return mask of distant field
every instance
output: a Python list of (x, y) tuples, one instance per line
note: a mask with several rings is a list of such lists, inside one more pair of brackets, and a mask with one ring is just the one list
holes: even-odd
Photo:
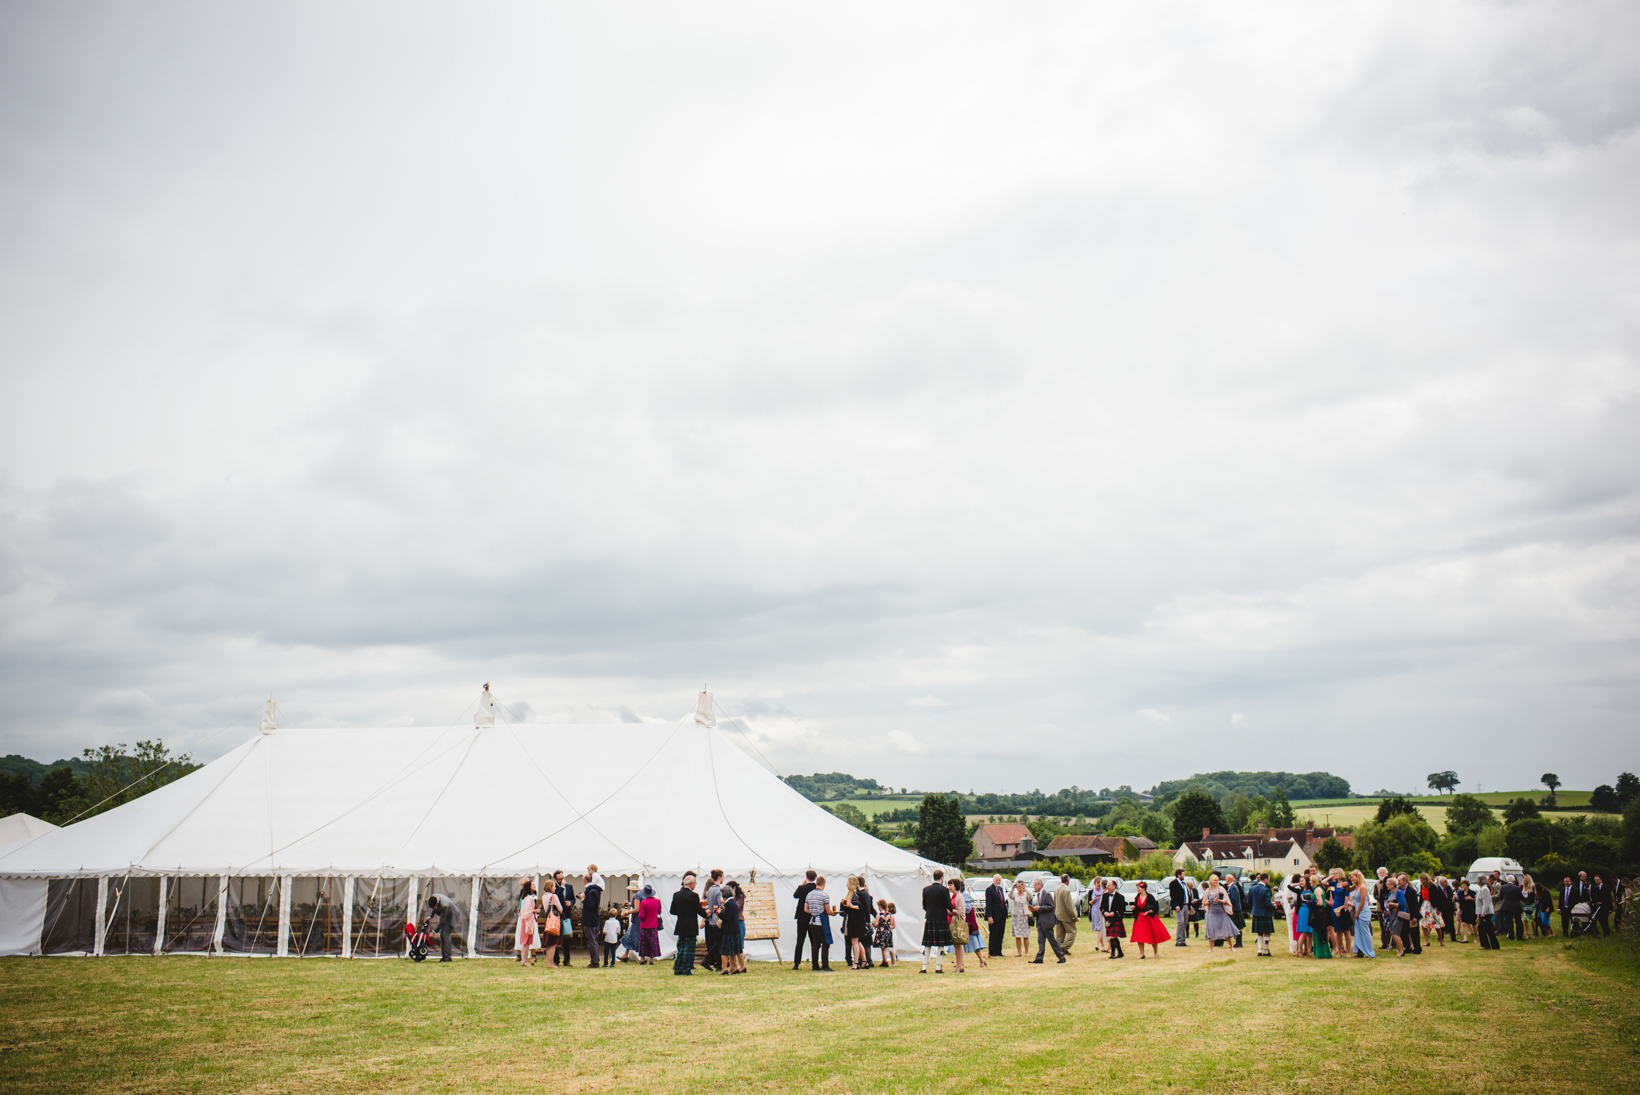
[[(1380, 799), (1367, 798), (1345, 802), (1334, 799), (1300, 800), (1292, 803), (1299, 826), (1312, 817), (1318, 826), (1354, 826), (1375, 816)], [(844, 800), (872, 817), (891, 811), (916, 807), (921, 801), (921, 795), (855, 798)], [(1445, 833), (1446, 808), (1453, 796), (1418, 796), (1408, 799), (1417, 805), (1421, 814), (1439, 832)], [(1535, 802), (1548, 793), (1545, 788), (1533, 790), (1488, 792), (1474, 796), (1500, 809), (1517, 797), (1531, 797)], [(1590, 791), (1562, 791), (1556, 795), (1559, 806), (1587, 807)], [(1548, 816), (1567, 817), (1590, 812), (1583, 811), (1557, 811)], [(969, 814), (969, 822), (984, 822), (990, 814)]]

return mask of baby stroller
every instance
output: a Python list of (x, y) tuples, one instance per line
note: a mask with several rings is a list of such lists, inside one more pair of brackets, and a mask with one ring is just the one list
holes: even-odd
[(424, 925), (419, 927), (413, 923), (407, 922), (404, 930), (409, 943), (409, 956), (413, 962), (423, 962), (427, 957), (431, 938)]
[(1594, 916), (1592, 907), (1587, 902), (1579, 902), (1572, 907), (1571, 914), (1569, 936), (1575, 938), (1588, 932), (1593, 928)]

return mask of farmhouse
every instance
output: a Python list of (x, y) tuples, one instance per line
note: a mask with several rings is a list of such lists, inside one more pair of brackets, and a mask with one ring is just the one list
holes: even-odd
[(997, 870), (1029, 867), (1036, 857), (1037, 851), (1035, 840), (1027, 826), (1021, 823), (992, 823), (978, 826), (973, 837), (975, 849), (969, 865), (976, 868)]
[(1109, 837), (1090, 835), (1061, 835), (1054, 838), (1044, 851), (1047, 859), (1078, 858), (1086, 865), (1133, 862), (1158, 848), (1155, 842), (1143, 837)]

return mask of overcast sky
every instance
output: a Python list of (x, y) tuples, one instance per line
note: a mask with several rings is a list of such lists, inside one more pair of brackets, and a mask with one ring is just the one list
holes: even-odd
[(1640, 65), (1636, 5), (1423, 4), (643, 5), (4, 3), (0, 29), (0, 749), (45, 759), (154, 735), (210, 758), (242, 740), (270, 691), (293, 724), (449, 724), (487, 681), (526, 720), (616, 723), (594, 740), (565, 740), (565, 764), (621, 763), (621, 719), (676, 719), (705, 681), (781, 771), (844, 770), (899, 786), (1020, 790), (1135, 785), (1221, 768), (1332, 770), (1361, 790), (1422, 788), (1426, 772), (1454, 768), (1470, 790), (1527, 788), (1547, 769), (1581, 789), (1640, 768)]

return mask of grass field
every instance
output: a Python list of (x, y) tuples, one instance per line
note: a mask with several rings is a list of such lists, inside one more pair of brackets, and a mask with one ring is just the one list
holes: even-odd
[(1410, 959), (1308, 961), (1164, 946), (1159, 960), (1110, 962), (1091, 950), (1085, 933), (1069, 965), (1032, 966), (1011, 958), (963, 975), (919, 976), (916, 966), (823, 975), (754, 963), (748, 976), (674, 978), (668, 968), (524, 969), (500, 960), (430, 963), (167, 958), (0, 959), (0, 1088), (8, 1092), (346, 1092), (691, 1091), (945, 1092), (1019, 1090), (1047, 1082), (1059, 1090), (1262, 1092), (1357, 1091), (1392, 1066), (1396, 1092), (1526, 1092), (1626, 1090), (1640, 1047), (1640, 1002), (1628, 957), (1584, 964), (1558, 939), (1511, 946), (1501, 953), (1454, 945)]

